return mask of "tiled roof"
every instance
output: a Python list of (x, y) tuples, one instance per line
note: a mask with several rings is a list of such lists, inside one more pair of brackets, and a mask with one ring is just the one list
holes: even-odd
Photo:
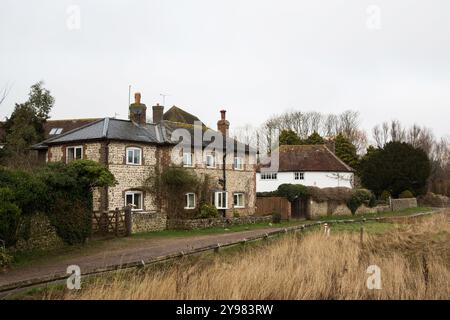
[(193, 125), (196, 122), (200, 122), (200, 119), (194, 115), (193, 115), (178, 107), (174, 106), (165, 112), (163, 116), (163, 120), (180, 123), (191, 124)]
[(333, 153), (324, 145), (283, 145), (278, 148), (279, 154), (279, 172), (313, 171), (319, 172), (353, 172), (354, 170), (346, 164)]

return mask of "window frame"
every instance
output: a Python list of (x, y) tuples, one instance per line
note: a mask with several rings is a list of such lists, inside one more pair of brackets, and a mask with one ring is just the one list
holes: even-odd
[[(215, 191), (214, 194), (214, 206), (217, 208), (215, 209), (221, 210), (228, 209), (228, 192), (226, 191)], [(219, 207), (218, 205), (219, 201), (219, 195), (222, 195), (221, 203), (222, 201), (223, 203), (223, 195), (226, 195), (225, 196), (225, 206), (223, 206), (223, 205)]]
[[(83, 149), (84, 149), (82, 145), (79, 145), (75, 146), (67, 146), (66, 149), (66, 164), (70, 163), (70, 162), (83, 159)], [(69, 160), (69, 150), (72, 149), (73, 149), (74, 158), (71, 160)], [(76, 150), (79, 149), (81, 150), (80, 154), (80, 158), (78, 159), (76, 157)]]
[[(126, 159), (125, 163), (128, 165), (142, 165), (142, 159), (143, 153), (142, 148), (138, 147), (127, 147), (126, 150)], [(139, 163), (129, 162), (128, 152), (130, 151), (134, 151), (133, 152), (133, 161), (135, 157), (134, 156), (135, 155), (134, 152), (137, 150), (139, 150), (140, 154), (139, 159)]]
[[(272, 181), (277, 180), (278, 177), (277, 172), (260, 172), (260, 180), (268, 181)], [(270, 174), (270, 178), (269, 176)]]
[[(233, 194), (233, 207), (236, 208), (245, 208), (245, 193), (241, 192), (236, 192), (234, 193)], [(241, 196), (242, 204), (240, 205), (236, 205), (236, 201), (234, 201), (240, 197), (238, 196)]]
[[(182, 159), (183, 168), (184, 167), (190, 168), (194, 167), (194, 156), (192, 152), (183, 152)], [(185, 161), (185, 157), (186, 155), (190, 155), (190, 164), (186, 163)]]
[(301, 171), (297, 172), (294, 172), (294, 180), (305, 180), (305, 172)]
[(144, 203), (144, 195), (142, 191), (136, 190), (128, 190), (130, 191), (125, 191), (124, 198), (125, 206), (127, 206), (127, 197), (128, 195), (132, 195), (132, 204), (134, 204), (134, 198), (135, 194), (140, 194), (140, 208), (135, 209), (137, 208), (132, 207), (131, 211), (143, 211), (144, 209), (143, 205)]
[[(186, 200), (184, 209), (188, 210), (192, 210), (196, 208), (196, 194), (193, 192), (187, 192), (189, 193), (185, 193), (185, 200)], [(189, 196), (193, 196), (193, 206), (189, 206)]]
[[(216, 165), (216, 159), (215, 155), (211, 154), (207, 154), (206, 157), (206, 167), (209, 168), (214, 168), (218, 167)], [(212, 163), (214, 164), (210, 165), (208, 163), (208, 159), (211, 158), (212, 158)]]
[[(234, 170), (240, 170), (240, 171), (244, 170), (244, 159), (241, 157), (234, 157), (234, 161), (233, 166)], [(238, 167), (237, 164), (237, 160), (239, 160), (240, 164)]]

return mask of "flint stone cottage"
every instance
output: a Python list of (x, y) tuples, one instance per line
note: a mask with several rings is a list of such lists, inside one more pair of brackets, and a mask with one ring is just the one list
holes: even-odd
[[(154, 195), (149, 193), (143, 187), (147, 178), (169, 166), (183, 167), (199, 176), (207, 174), (212, 181), (211, 202), (226, 217), (254, 215), (256, 196), (255, 174), (256, 166), (255, 159), (248, 145), (244, 145), (228, 137), (229, 123), (226, 119), (226, 112), (221, 110), (221, 119), (217, 122), (218, 131), (208, 130), (198, 118), (175, 106), (165, 113), (163, 106), (157, 105), (152, 107), (153, 115), (151, 124), (147, 122), (146, 105), (141, 103), (141, 94), (135, 93), (135, 102), (129, 106), (129, 120), (121, 120), (113, 118), (102, 118), (70, 131), (52, 137), (33, 147), (49, 162), (68, 162), (80, 159), (90, 159), (104, 164), (112, 173), (118, 182), (115, 186), (94, 190), (94, 211), (107, 211), (133, 204), (133, 221), (144, 221), (149, 217), (160, 222), (158, 227), (133, 225), (133, 232), (163, 229), (170, 212), (166, 212), (164, 206), (158, 205)], [(192, 142), (183, 141), (181, 149), (173, 139), (179, 139), (178, 129), (192, 137), (199, 132), (201, 142), (199, 150), (194, 147)], [(198, 198), (194, 190), (185, 195), (184, 210), (198, 209)], [(224, 143), (214, 150), (209, 150), (210, 141), (223, 139)], [(214, 137), (207, 139), (206, 134)]]
[(326, 145), (283, 145), (278, 148), (278, 170), (268, 171), (258, 167), (256, 180), (257, 192), (268, 192), (275, 191), (282, 184), (301, 184), (307, 186), (312, 186), (321, 188), (338, 187), (343, 187), (352, 188), (354, 179), (354, 170), (337, 157)]

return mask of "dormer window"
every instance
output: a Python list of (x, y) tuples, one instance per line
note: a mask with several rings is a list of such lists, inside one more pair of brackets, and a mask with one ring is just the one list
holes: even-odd
[(134, 147), (130, 147), (126, 149), (126, 164), (135, 165), (141, 165), (142, 161), (142, 152), (140, 148)]
[(57, 135), (62, 133), (63, 129), (64, 128), (52, 128), (49, 133), (49, 135)]

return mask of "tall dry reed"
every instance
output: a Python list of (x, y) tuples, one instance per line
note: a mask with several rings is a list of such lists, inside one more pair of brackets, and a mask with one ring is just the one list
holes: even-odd
[[(441, 215), (414, 223), (382, 235), (369, 235), (362, 246), (358, 234), (337, 233), (327, 237), (321, 232), (314, 232), (303, 236), (291, 235), (274, 241), (266, 245), (217, 256), (212, 258), (177, 262), (169, 267), (136, 272), (121, 272), (112, 277), (102, 277), (91, 283), (77, 293), (69, 292), (64, 293), (64, 299), (450, 299), (450, 266), (449, 255), (450, 225), (448, 216)], [(381, 269), (381, 289), (369, 290), (365, 284), (369, 275), (366, 271), (369, 265), (378, 265)], [(56, 298), (55, 294), (49, 293), (48, 298)]]

